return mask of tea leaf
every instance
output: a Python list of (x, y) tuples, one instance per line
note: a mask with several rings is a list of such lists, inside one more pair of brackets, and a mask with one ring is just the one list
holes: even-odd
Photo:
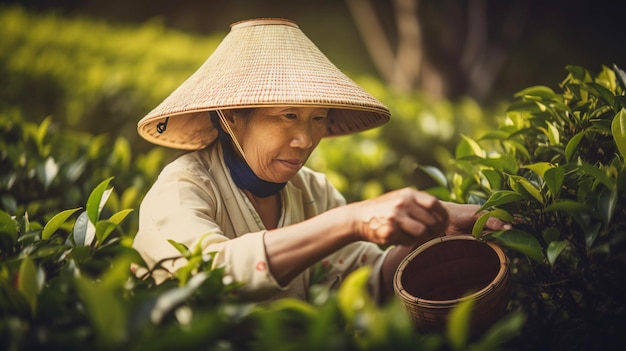
[(545, 211), (572, 211), (576, 212), (583, 211), (591, 211), (591, 209), (588, 205), (574, 201), (570, 200), (561, 200), (550, 205), (545, 208)]
[(442, 171), (435, 167), (431, 166), (419, 166), (419, 168), (427, 174), (439, 185), (443, 187), (447, 187), (448, 185), (447, 179), (445, 175)]
[(120, 299), (118, 294), (113, 293), (113, 289), (109, 289), (94, 281), (91, 281), (79, 275), (75, 282), (78, 293), (85, 306), (89, 317), (95, 328), (98, 338), (104, 345), (109, 346), (118, 344), (125, 340), (127, 336), (126, 317), (125, 309)]
[(555, 92), (550, 88), (546, 86), (535, 86), (526, 88), (519, 92), (514, 95), (516, 97), (539, 97), (545, 99), (551, 99), (556, 96)]
[(8, 251), (12, 251), (17, 240), (17, 231), (15, 223), (11, 217), (5, 212), (0, 210), (0, 245)]
[(575, 151), (576, 151), (579, 144), (583, 137), (586, 133), (586, 131), (582, 131), (573, 136), (568, 142), (565, 148), (565, 153), (566, 159), (567, 161), (571, 161)]
[(446, 328), (446, 335), (449, 342), (453, 349), (458, 350), (466, 349), (470, 333), (471, 315), (473, 310), (475, 299), (462, 300), (454, 307), (450, 313)]
[(487, 201), (482, 205), (481, 210), (502, 205), (505, 204), (519, 201), (523, 200), (523, 196), (516, 192), (505, 190), (499, 190), (501, 191), (496, 191), (492, 193)]
[(553, 198), (558, 198), (563, 182), (565, 174), (564, 168), (559, 167), (551, 168), (546, 171), (543, 177), (545, 182), (553, 196)]
[(81, 208), (74, 208), (76, 209), (71, 209), (63, 211), (57, 214), (51, 219), (47, 223), (44, 227), (41, 235), (43, 240), (49, 239), (52, 234), (62, 225), (66, 222), (69, 217)]
[(38, 286), (37, 281), (37, 269), (35, 265), (31, 259), (27, 256), (21, 261), (19, 269), (17, 285), (18, 291), (20, 291), (27, 301), (33, 313), (36, 311), (37, 303)]
[(518, 251), (524, 254), (528, 257), (538, 262), (542, 263), (544, 257), (542, 247), (536, 238), (530, 234), (524, 231), (516, 229), (509, 229), (511, 230), (498, 231), (490, 234), (489, 237), (492, 237), (505, 246)]
[(614, 139), (618, 149), (623, 158), (626, 158), (626, 109), (622, 109), (614, 116), (611, 128)]
[(548, 261), (551, 266), (553, 266), (556, 260), (563, 250), (567, 247), (568, 243), (567, 239), (562, 241), (554, 241), (549, 243), (546, 254), (547, 256)]
[(86, 208), (89, 220), (95, 225), (99, 218), (100, 212), (107, 198), (110, 193), (107, 194), (106, 191), (112, 178), (114, 177), (110, 177), (99, 184), (90, 194), (88, 199)]

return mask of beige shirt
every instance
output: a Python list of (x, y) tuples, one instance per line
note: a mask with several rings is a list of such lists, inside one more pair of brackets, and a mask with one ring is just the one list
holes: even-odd
[[(219, 143), (214, 143), (206, 149), (192, 152), (181, 156), (165, 167), (152, 187), (146, 195), (140, 207), (138, 232), (132, 245), (141, 255), (149, 267), (165, 258), (176, 257), (181, 255), (167, 240), (171, 240), (184, 244), (190, 249), (200, 242), (204, 252), (215, 252), (214, 267), (225, 267), (225, 276), (229, 276), (235, 281), (244, 283), (240, 293), (250, 299), (258, 301), (289, 296), (304, 299), (311, 284), (316, 283), (336, 288), (349, 273), (364, 265), (373, 266), (374, 275), (370, 283), (371, 292), (378, 298), (379, 273), (385, 254), (376, 244), (365, 242), (357, 242), (344, 247), (299, 275), (286, 286), (280, 286), (269, 271), (263, 237), (266, 231), (259, 216), (245, 195), (234, 183), (224, 162)], [(330, 209), (345, 204), (345, 199), (328, 181), (324, 175), (303, 167), (280, 193), (283, 206), (279, 226), (287, 226), (317, 215)], [(171, 273), (187, 263), (182, 258), (175, 261), (168, 260), (164, 265)], [(172, 275), (160, 270), (153, 274), (158, 283)], [(312, 281), (312, 271), (317, 277)], [(318, 272), (325, 272), (320, 278)]]

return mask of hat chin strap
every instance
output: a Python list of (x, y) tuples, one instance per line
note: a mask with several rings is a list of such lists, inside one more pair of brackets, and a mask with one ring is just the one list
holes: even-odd
[[(221, 111), (217, 109), (217, 113), (222, 123), (215, 118), (211, 117), (211, 121), (218, 132), (218, 139), (222, 145), (222, 149), (225, 162), (230, 171), (231, 177), (236, 185), (240, 188), (247, 190), (255, 196), (263, 198), (278, 194), (284, 187), (287, 183), (276, 183), (264, 180), (258, 177), (251, 168), (245, 159), (243, 151), (234, 134)], [(237, 156), (232, 144), (234, 143), (242, 157)], [(223, 124), (228, 131), (227, 133), (220, 124)]]
[(247, 160), (245, 156), (244, 152), (237, 139), (234, 133), (221, 110), (216, 110), (216, 112), (220, 120), (224, 126), (226, 130), (226, 131), (231, 137), (231, 138), (240, 154), (247, 164)]

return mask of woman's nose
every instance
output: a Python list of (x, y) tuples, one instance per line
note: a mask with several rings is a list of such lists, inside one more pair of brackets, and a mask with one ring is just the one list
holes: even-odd
[(312, 134), (312, 128), (307, 124), (301, 124), (295, 128), (292, 137), (290, 144), (290, 146), (304, 149), (309, 148), (313, 145)]

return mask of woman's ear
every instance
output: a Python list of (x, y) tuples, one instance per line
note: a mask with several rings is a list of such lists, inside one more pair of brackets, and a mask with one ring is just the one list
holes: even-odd
[(222, 112), (225, 118), (225, 119), (231, 126), (235, 124), (235, 114), (233, 110), (223, 110)]

